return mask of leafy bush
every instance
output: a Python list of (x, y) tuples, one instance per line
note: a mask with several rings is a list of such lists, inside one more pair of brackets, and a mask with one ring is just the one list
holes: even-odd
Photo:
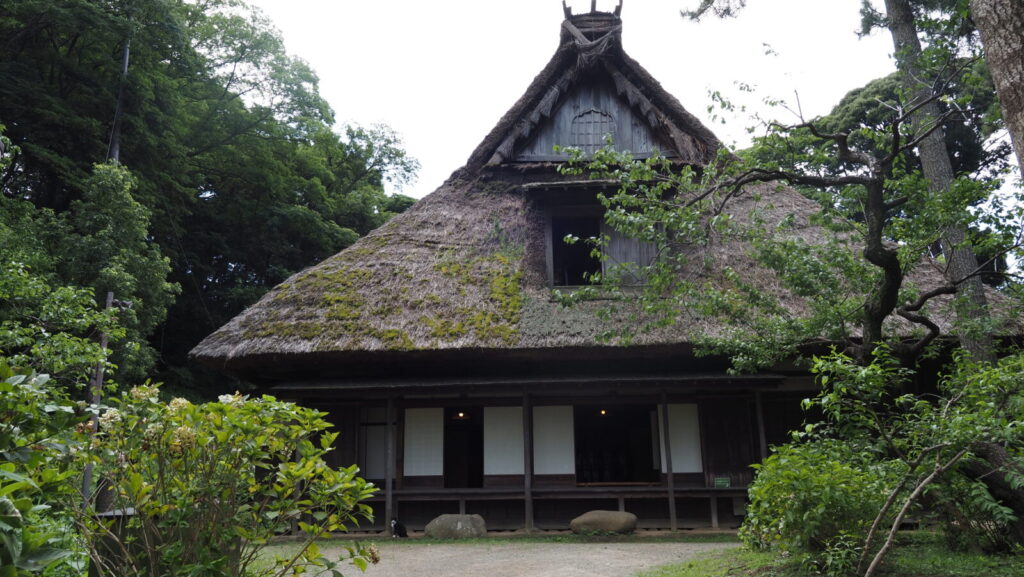
[(83, 420), (61, 389), (48, 385), (48, 376), (31, 373), (17, 373), (7, 365), (6, 359), (0, 358), (0, 576), (13, 577), (42, 572), (73, 555), (73, 545), (61, 529), (62, 517), (52, 509), (59, 495), (78, 494), (68, 480), (71, 475), (65, 457), (70, 449), (61, 439), (69, 429)]
[[(55, 381), (70, 389), (76, 389), (84, 386), (97, 363), (106, 363), (107, 352), (95, 340), (96, 332), (105, 332), (111, 340), (117, 340), (125, 334), (113, 310), (97, 309), (92, 290), (73, 286), (56, 285), (47, 278), (16, 261), (6, 260), (0, 253), (0, 354), (10, 366), (47, 374)], [(0, 240), (20, 233), (0, 223)]]
[(837, 568), (855, 565), (860, 552), (857, 548), (882, 505), (890, 489), (891, 472), (867, 463), (840, 444), (821, 441), (814, 444), (794, 444), (781, 447), (761, 465), (756, 465), (758, 473), (749, 491), (750, 505), (739, 535), (745, 544), (758, 549), (776, 549), (794, 554), (809, 555), (813, 562)]
[(929, 494), (931, 499), (943, 514), (939, 520), (948, 547), (955, 551), (994, 552), (1011, 552), (1017, 550), (1010, 525), (1017, 520), (1013, 510), (1002, 503), (990, 492), (982, 481), (963, 475), (953, 475)]
[[(873, 361), (865, 366), (839, 354), (816, 358), (813, 366), (823, 390), (815, 399), (804, 402), (821, 410), (826, 420), (803, 433), (799, 443), (783, 447), (764, 463), (750, 493), (752, 504), (741, 536), (753, 547), (774, 548), (799, 554), (817, 569), (832, 575), (856, 574), (871, 577), (895, 544), (897, 531), (928, 495), (928, 506), (937, 507), (951, 543), (974, 548), (1014, 550), (1009, 528), (1018, 520), (1014, 512), (1000, 502), (985, 484), (985, 476), (1000, 474), (1014, 491), (1024, 485), (1020, 456), (1012, 449), (1022, 446), (1024, 403), (1024, 354), (1017, 352), (990, 364), (978, 363), (965, 354), (956, 354), (933, 394), (919, 395), (903, 392), (910, 388), (913, 372), (900, 364), (885, 347), (877, 347)], [(985, 458), (985, 473), (978, 477), (959, 467)]]
[[(111, 511), (131, 514), (100, 517), (100, 522), (84, 511), (82, 528), (90, 547), (90, 554), (101, 575), (131, 576), (136, 575), (292, 575), (307, 567), (327, 568), (336, 576), (338, 563), (347, 560), (363, 568), (376, 553), (357, 547), (338, 560), (323, 559), (312, 542), (330, 532), (342, 530), (373, 513), (361, 502), (376, 490), (357, 475), (356, 466), (334, 470), (323, 460), (335, 438), (322, 413), (264, 396), (255, 400), (237, 394), (221, 396), (219, 402), (196, 405), (180, 398), (162, 404), (155, 386), (138, 386), (100, 416), (100, 432), (93, 442), (93, 461), (108, 490), (99, 492), (93, 502), (111, 498)], [(293, 554), (268, 562), (259, 555), (271, 538), (295, 527), (306, 539)]]

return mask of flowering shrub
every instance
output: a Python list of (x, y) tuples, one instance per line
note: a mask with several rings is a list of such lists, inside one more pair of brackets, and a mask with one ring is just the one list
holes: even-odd
[[(265, 396), (251, 399), (238, 394), (221, 396), (218, 402), (197, 405), (181, 398), (162, 404), (155, 386), (138, 386), (100, 415), (100, 430), (89, 451), (106, 488), (99, 490), (90, 505), (110, 499), (109, 513), (97, 517), (84, 515), (83, 527), (92, 560), (101, 575), (269, 576), (298, 574), (307, 568), (328, 569), (328, 574), (340, 575), (337, 566), (346, 560), (363, 569), (375, 553), (357, 546), (335, 561), (321, 557), (313, 542), (329, 532), (342, 531), (373, 513), (362, 503), (376, 488), (357, 476), (356, 466), (334, 470), (323, 460), (337, 435), (330, 432), (324, 414)], [(271, 538), (294, 529), (305, 537), (296, 554), (269, 560), (259, 555)]]

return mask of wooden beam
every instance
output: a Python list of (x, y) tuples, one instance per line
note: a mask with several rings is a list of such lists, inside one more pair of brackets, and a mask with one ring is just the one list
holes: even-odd
[(710, 496), (710, 503), (711, 525), (713, 529), (719, 529), (718, 506), (718, 496)]
[(698, 399), (698, 417), (700, 433), (700, 441), (702, 469), (705, 479), (705, 487), (713, 487), (714, 483), (707, 450), (708, 446), (708, 441), (706, 433), (707, 427), (705, 423), (706, 417), (706, 399)]
[(390, 397), (387, 399), (386, 412), (387, 438), (387, 453), (385, 491), (385, 517), (384, 521), (386, 534), (391, 536), (391, 521), (394, 517), (394, 476), (396, 468), (396, 464), (397, 452), (395, 446), (396, 437), (394, 429), (395, 428), (394, 399)]
[(524, 391), (523, 396), (523, 412), (522, 416), (524, 449), (524, 492), (525, 514), (525, 529), (529, 532), (534, 530), (534, 514), (532, 488), (533, 474), (533, 420), (532, 405), (528, 393)]
[(663, 443), (665, 454), (664, 462), (666, 470), (666, 479), (669, 503), (670, 530), (674, 531), (678, 530), (678, 523), (676, 511), (676, 506), (673, 468), (670, 435), (669, 416), (667, 398), (667, 393), (663, 391), (661, 397), (661, 403)]
[(761, 460), (764, 461), (768, 456), (768, 449), (766, 435), (765, 422), (763, 409), (762, 396), (762, 392), (755, 392), (755, 404), (757, 419), (758, 430)]

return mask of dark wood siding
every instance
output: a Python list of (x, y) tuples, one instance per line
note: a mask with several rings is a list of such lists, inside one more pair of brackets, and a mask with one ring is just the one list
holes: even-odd
[(568, 94), (549, 119), (536, 131), (535, 136), (515, 155), (517, 161), (542, 161), (564, 159), (566, 155), (556, 155), (553, 150), (555, 145), (581, 147), (588, 153), (603, 146), (604, 132), (612, 136), (616, 150), (627, 150), (641, 156), (649, 155), (656, 149), (666, 154), (673, 149), (669, 146), (658, 142), (645, 120), (634, 114), (628, 103), (617, 95), (613, 84), (606, 79), (596, 80), (583, 83)]
[(610, 227), (606, 222), (601, 222), (602, 234), (608, 235), (610, 240), (605, 249), (606, 260), (603, 264), (605, 273), (609, 273), (609, 268), (617, 268), (619, 273), (625, 275), (624, 282), (628, 284), (642, 284), (645, 280), (636, 276), (643, 273), (643, 268), (651, 265), (658, 254), (654, 244), (625, 236), (620, 232)]
[(750, 465), (759, 461), (754, 424), (754, 399), (740, 398), (719, 399), (700, 402), (700, 410), (707, 480), (708, 486), (714, 487), (717, 478), (728, 478), (731, 487), (748, 486), (754, 476)]
[(791, 440), (791, 432), (802, 428), (805, 421), (812, 422), (819, 420), (816, 415), (806, 415), (801, 407), (803, 396), (786, 395), (775, 397), (765, 396), (763, 400), (766, 442), (770, 446), (784, 444)]

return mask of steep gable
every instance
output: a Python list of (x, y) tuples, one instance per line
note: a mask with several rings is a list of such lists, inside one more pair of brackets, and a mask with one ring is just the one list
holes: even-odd
[(658, 152), (670, 157), (676, 157), (673, 144), (663, 136), (655, 133), (647, 119), (642, 116), (639, 111), (634, 111), (626, 98), (619, 96), (611, 77), (606, 75), (593, 74), (578, 83), (561, 101), (546, 121), (535, 129), (532, 135), (516, 148), (512, 159), (517, 162), (563, 161), (568, 158), (567, 153), (555, 153), (555, 145), (577, 147), (589, 154), (602, 147), (609, 138), (617, 150), (629, 151), (638, 157), (646, 157)]
[(644, 69), (623, 51), (621, 43), (621, 21), (616, 13), (590, 13), (569, 18), (564, 22), (560, 45), (552, 59), (523, 95), (472, 154), (468, 164), (470, 168), (519, 162), (556, 161), (565, 158), (552, 152), (554, 145), (588, 147), (611, 132), (617, 149), (645, 156), (655, 151), (681, 162), (701, 166), (711, 161), (721, 145), (717, 137), (693, 116)]

